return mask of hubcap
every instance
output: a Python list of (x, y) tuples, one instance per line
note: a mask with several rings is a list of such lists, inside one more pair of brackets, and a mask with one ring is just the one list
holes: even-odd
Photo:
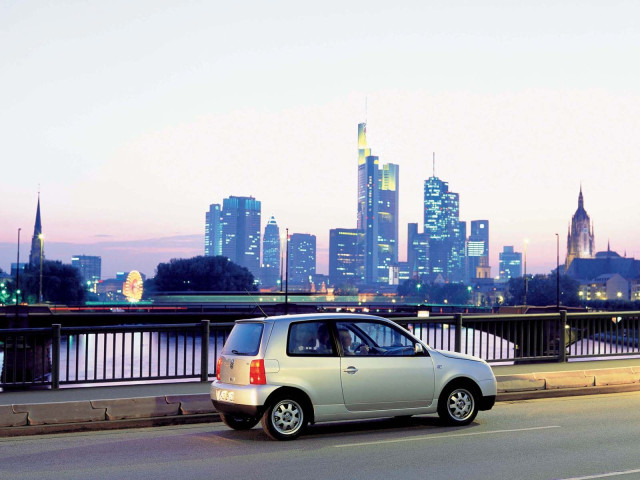
[(290, 435), (296, 432), (300, 429), (303, 423), (303, 411), (301, 406), (297, 402), (290, 400), (282, 400), (273, 408), (271, 417), (273, 426), (278, 433), (285, 435)]
[(454, 420), (462, 421), (468, 418), (473, 413), (474, 407), (474, 400), (472, 395), (465, 389), (457, 389), (450, 394), (448, 406), (449, 413)]

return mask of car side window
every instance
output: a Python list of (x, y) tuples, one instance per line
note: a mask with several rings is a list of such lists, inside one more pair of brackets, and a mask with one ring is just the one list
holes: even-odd
[(308, 322), (292, 323), (290, 326), (287, 353), (290, 355), (320, 355), (324, 356), (329, 355), (334, 355), (335, 351), (328, 326), (326, 322), (319, 322)]
[(383, 323), (371, 322), (339, 322), (336, 324), (344, 355), (392, 356), (415, 356), (415, 344), (414, 340), (403, 333)]

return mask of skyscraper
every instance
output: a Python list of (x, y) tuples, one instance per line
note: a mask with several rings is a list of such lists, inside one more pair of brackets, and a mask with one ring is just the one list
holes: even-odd
[(223, 205), (221, 214), (222, 254), (234, 262), (249, 269), (255, 278), (259, 278), (260, 270), (260, 236), (261, 202), (252, 197), (240, 197), (232, 196), (223, 200)]
[(38, 199), (36, 216), (33, 237), (32, 235), (31, 248), (29, 258), (29, 264), (32, 266), (39, 266), (41, 262), (41, 256), (44, 261), (44, 245), (42, 229), (40, 206), (40, 195), (38, 192)]
[(501, 282), (505, 282), (512, 278), (517, 278), (522, 277), (522, 253), (514, 251), (514, 246), (504, 246), (503, 251), (499, 255), (499, 278)]
[(408, 223), (407, 248), (407, 263), (411, 278), (418, 280), (427, 278), (429, 273), (429, 237), (427, 233), (418, 233), (418, 223)]
[(329, 280), (332, 285), (338, 287), (341, 285), (349, 283), (355, 285), (362, 282), (364, 265), (363, 260), (364, 235), (362, 231), (357, 229), (348, 229), (338, 228), (330, 230), (329, 251)]
[(378, 265), (377, 282), (388, 282), (389, 271), (390, 267), (397, 264), (398, 260), (398, 244), (399, 170), (399, 165), (389, 163), (383, 165), (379, 172), (380, 179), (378, 183), (379, 187), (377, 219), (378, 225)]
[(430, 261), (430, 278), (434, 280), (441, 276), (444, 281), (459, 282), (463, 280), (464, 272), (464, 244), (466, 232), (466, 223), (459, 220), (459, 194), (449, 191), (448, 183), (441, 180), (434, 175), (424, 182), (424, 231), (429, 235)]
[(289, 258), (288, 268), (289, 272), (289, 285), (310, 286), (311, 278), (316, 272), (316, 236), (311, 234), (295, 233), (290, 235), (289, 242), (289, 250), (288, 254)]
[(211, 204), (208, 212), (206, 212), (205, 233), (205, 256), (218, 256), (222, 255), (222, 232), (221, 209), (220, 204)]
[(567, 237), (567, 254), (565, 264), (565, 273), (569, 268), (572, 261), (577, 258), (594, 258), (595, 252), (593, 225), (584, 207), (582, 188), (580, 187), (578, 202), (578, 207), (572, 218)]
[(79, 270), (81, 276), (86, 285), (87, 283), (94, 284), (101, 280), (101, 256), (77, 255), (71, 257), (71, 265)]
[(366, 137), (366, 124), (361, 122), (358, 126), (358, 199), (357, 226), (364, 234), (364, 282), (368, 284), (387, 283), (389, 278), (389, 268), (398, 262), (398, 230), (399, 166), (391, 163), (380, 166), (378, 157), (371, 155), (371, 149), (367, 146)]
[[(471, 222), (471, 231), (467, 242), (466, 255), (467, 266), (466, 279), (466, 283), (470, 283), (477, 278), (486, 278), (491, 275), (484, 275), (489, 265), (488, 261), (489, 255), (489, 224), (488, 220), (475, 220)], [(480, 273), (478, 270), (480, 267)]]
[(274, 217), (272, 216), (265, 227), (263, 241), (263, 255), (261, 281), (262, 286), (271, 288), (279, 286), (280, 274), (280, 237), (279, 228)]

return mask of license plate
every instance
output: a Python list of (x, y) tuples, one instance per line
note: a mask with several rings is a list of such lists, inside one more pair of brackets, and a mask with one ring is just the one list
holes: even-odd
[(218, 390), (217, 393), (217, 400), (219, 401), (234, 402), (234, 392), (225, 390)]

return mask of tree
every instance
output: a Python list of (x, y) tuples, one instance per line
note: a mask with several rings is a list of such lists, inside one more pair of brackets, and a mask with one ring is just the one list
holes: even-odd
[(249, 270), (232, 262), (228, 258), (221, 256), (206, 257), (202, 255), (188, 259), (171, 259), (169, 263), (160, 263), (157, 268), (155, 278), (145, 286), (157, 291), (255, 291), (254, 278)]
[[(527, 304), (540, 306), (555, 305), (557, 301), (557, 280), (555, 274), (547, 275), (537, 274), (527, 279)], [(564, 275), (560, 275), (560, 304), (566, 306), (575, 306), (579, 304), (578, 297), (579, 283), (571, 277)], [(512, 278), (508, 281), (505, 299), (505, 304), (510, 305), (524, 305), (524, 277), (518, 278)]]
[[(66, 304), (75, 304), (84, 302), (85, 298), (85, 293), (80, 274), (77, 268), (59, 261), (50, 261), (44, 260), (42, 266), (42, 292), (43, 300), (47, 302)], [(40, 265), (36, 266), (27, 266), (20, 278), (21, 301), (23, 299), (30, 303), (36, 303), (39, 301), (40, 285)]]

